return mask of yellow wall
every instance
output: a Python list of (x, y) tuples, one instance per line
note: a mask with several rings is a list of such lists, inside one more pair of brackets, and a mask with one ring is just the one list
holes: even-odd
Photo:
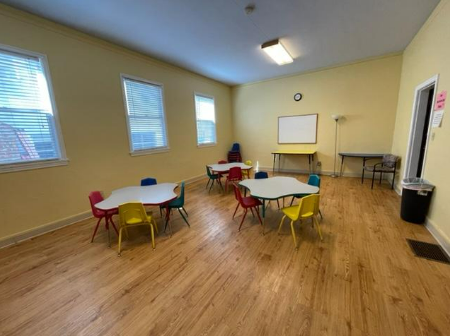
[[(415, 89), (419, 84), (439, 73), (439, 78), (437, 92), (444, 90), (450, 91), (450, 41), (449, 37), (450, 27), (450, 4), (449, 0), (443, 0), (438, 6), (425, 24), (404, 52), (401, 80), (395, 130), (392, 151), (405, 159), (406, 156)], [(437, 185), (433, 199), (429, 219), (431, 224), (438, 233), (450, 245), (450, 180), (449, 176), (450, 158), (450, 116), (450, 102), (447, 102), (447, 114), (443, 120), (441, 128), (433, 129), (434, 137), (431, 138), (427, 155), (424, 177)], [(403, 177), (403, 168), (402, 166), (401, 177)]]
[[(0, 43), (40, 53), (47, 54), (56, 102), (61, 122), (62, 132), (70, 162), (67, 166), (0, 174), (0, 239), (87, 211), (89, 207), (87, 195), (91, 190), (103, 190), (107, 194), (114, 189), (125, 186), (138, 184), (142, 177), (152, 176), (161, 181), (179, 181), (203, 174), (205, 164), (215, 162), (225, 156), (232, 143), (232, 124), (230, 87), (113, 45), (5, 6), (0, 4)], [(165, 153), (134, 157), (129, 156), (129, 146), (120, 79), (120, 72), (164, 84), (164, 93), (170, 151)], [(218, 146), (197, 149), (193, 91), (215, 96), (216, 108)]]
[[(299, 75), (239, 86), (232, 89), (234, 122), (234, 131), (237, 141), (241, 143), (244, 159), (250, 159), (264, 167), (272, 167), (271, 151), (278, 149), (314, 149), (318, 151), (318, 158), (322, 163), (322, 172), (333, 172), (334, 140), (335, 123), (330, 115), (341, 114), (346, 117), (339, 122), (339, 130), (338, 151), (357, 152), (387, 152), (391, 150), (402, 58), (400, 55), (396, 55)], [(317, 144), (301, 145), (277, 145), (278, 116), (309, 114), (318, 114)], [(306, 159), (286, 159), (283, 166), (287, 169), (307, 169)], [(360, 174), (362, 165), (359, 159), (347, 159), (346, 172), (350, 174)], [(297, 92), (303, 93), (303, 99), (299, 102), (294, 102), (293, 95)]]

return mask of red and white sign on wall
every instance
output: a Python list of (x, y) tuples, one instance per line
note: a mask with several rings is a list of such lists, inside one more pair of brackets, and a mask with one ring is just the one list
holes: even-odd
[(439, 110), (443, 110), (445, 107), (446, 95), (447, 97), (447, 91), (441, 91), (441, 92), (437, 94), (434, 110), (436, 111)]

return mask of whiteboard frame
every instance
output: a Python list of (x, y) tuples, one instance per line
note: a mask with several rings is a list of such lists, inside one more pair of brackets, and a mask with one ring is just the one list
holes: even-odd
[[(318, 120), (318, 113), (314, 114), (295, 115), (287, 116), (279, 116), (278, 119), (277, 138), (277, 143), (280, 144), (317, 144), (317, 140)], [(316, 121), (315, 138), (314, 142), (280, 142), (280, 119), (283, 118), (302, 117), (307, 116), (311, 116), (314, 115), (316, 116)]]

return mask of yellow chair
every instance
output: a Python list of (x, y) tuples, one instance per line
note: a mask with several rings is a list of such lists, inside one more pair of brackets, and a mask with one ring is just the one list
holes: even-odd
[(131, 203), (126, 203), (119, 206), (119, 211), (120, 225), (119, 232), (118, 251), (118, 255), (121, 256), (121, 248), (122, 232), (124, 229), (126, 234), (128, 238), (128, 233), (127, 228), (133, 226), (146, 225), (150, 226), (152, 245), (153, 249), (155, 249), (154, 230), (158, 233), (158, 228), (155, 220), (152, 216), (151, 212), (147, 213), (142, 203), (136, 202), (129, 202)]
[(285, 218), (288, 217), (291, 219), (291, 231), (296, 249), (298, 249), (295, 231), (294, 226), (294, 222), (298, 220), (304, 220), (302, 219), (312, 218), (313, 224), (315, 224), (319, 235), (321, 240), (323, 240), (322, 235), (319, 224), (317, 218), (318, 213), (319, 215), (319, 210), (320, 194), (314, 194), (301, 198), (301, 199), (298, 205), (288, 207), (281, 209), (284, 214), (281, 220), (278, 230), (279, 234), (281, 229)]
[[(242, 174), (243, 178), (248, 178), (246, 179), (250, 178), (250, 170), (242, 170)], [(252, 166), (252, 162), (251, 160), (247, 160), (246, 162), (245, 160), (245, 165), (250, 166)]]

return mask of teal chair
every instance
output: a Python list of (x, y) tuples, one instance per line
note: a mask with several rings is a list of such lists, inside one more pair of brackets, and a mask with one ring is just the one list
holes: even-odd
[(207, 165), (206, 168), (207, 175), (209, 178), (208, 182), (205, 188), (207, 188), (210, 182), (211, 182), (210, 189), (209, 187), (209, 192), (210, 192), (214, 184), (215, 181), (222, 189), (223, 191), (223, 187), (221, 183), (221, 178), (219, 174), (212, 174), (210, 169)]
[[(313, 186), (320, 188), (321, 180), (319, 175), (313, 174), (309, 175), (309, 176), (307, 184)], [(301, 194), (300, 195), (296, 195), (292, 198), (290, 206), (292, 206), (293, 202), (295, 198), (302, 198), (309, 195), (305, 195)], [(319, 209), (319, 213), (321, 217), (322, 218), (323, 218), (322, 214)]]
[[(191, 226), (190, 225), (187, 219), (188, 215), (188, 214), (184, 207), (185, 197), (184, 198), (185, 192), (185, 182), (181, 182), (181, 189), (179, 197), (169, 203), (168, 206), (169, 211), (172, 211), (172, 209), (177, 209), (181, 216), (188, 226), (189, 227)], [(167, 207), (165, 205), (161, 205), (159, 209), (166, 209), (167, 211)], [(184, 216), (185, 213), (186, 217)], [(183, 212), (182, 211), (184, 211), (184, 215)], [(167, 222), (166, 225), (167, 227)]]

